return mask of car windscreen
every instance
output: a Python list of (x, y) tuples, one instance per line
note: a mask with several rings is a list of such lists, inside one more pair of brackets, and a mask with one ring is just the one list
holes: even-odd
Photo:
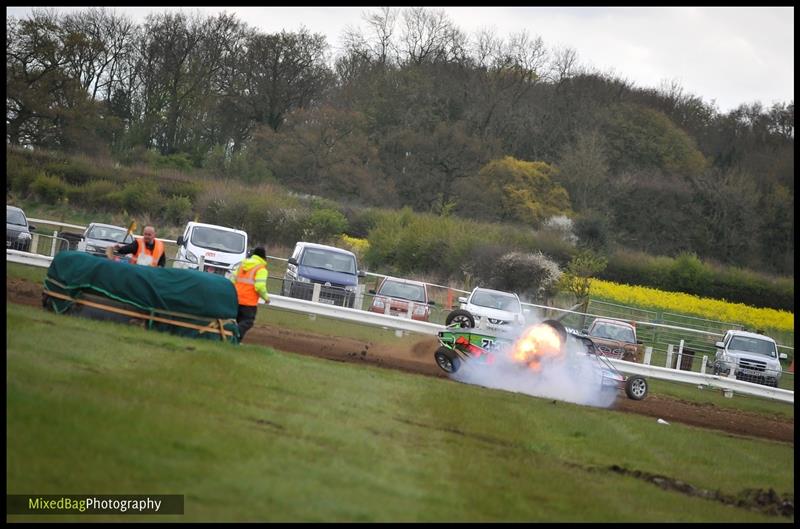
[(600, 338), (620, 341), (628, 343), (635, 343), (634, 331), (631, 328), (624, 326), (609, 324), (596, 324), (591, 332), (591, 335)]
[(132, 242), (133, 238), (132, 235), (126, 239), (127, 230), (121, 228), (98, 226), (94, 226), (89, 229), (86, 235), (87, 238), (117, 243), (128, 242)]
[(211, 250), (239, 254), (245, 252), (245, 238), (242, 234), (213, 228), (199, 226), (195, 226), (192, 232), (191, 239), (191, 243), (199, 247)]
[(521, 310), (519, 302), (516, 297), (510, 295), (480, 291), (476, 291), (472, 297), (471, 302), (472, 304), (484, 307), (517, 313), (521, 313)]
[(349, 255), (322, 249), (312, 248), (306, 248), (302, 255), (301, 265), (349, 274), (356, 274), (356, 266), (355, 259)]
[(379, 290), (378, 294), (390, 297), (425, 303), (425, 296), (424, 289), (421, 285), (409, 284), (396, 281), (386, 280)]
[(728, 347), (730, 350), (748, 352), (768, 356), (773, 358), (777, 357), (775, 344), (769, 341), (748, 337), (740, 336), (736, 336), (732, 338)]
[(7, 224), (17, 225), (22, 226), (26, 226), (27, 224), (24, 214), (18, 210), (7, 209)]

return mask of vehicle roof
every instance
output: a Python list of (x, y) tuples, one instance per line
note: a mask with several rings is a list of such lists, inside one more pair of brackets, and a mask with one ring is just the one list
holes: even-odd
[(419, 281), (389, 276), (383, 278), (383, 282), (390, 281), (408, 284), (419, 285), (426, 289), (427, 284), (423, 282)]
[(7, 205), (7, 210), (10, 209), (17, 210), (24, 213), (24, 211), (20, 208), (15, 206), (9, 205)]
[(773, 342), (776, 341), (768, 336), (747, 331), (737, 330), (728, 330), (727, 333), (731, 335), (742, 336), (761, 339)]
[(304, 242), (297, 242), (295, 246), (300, 246), (306, 248), (310, 248), (323, 249), (345, 254), (355, 257), (355, 255), (353, 252), (340, 248), (316, 243)]
[(235, 232), (247, 236), (247, 234), (245, 231), (237, 229), (224, 226), (204, 223), (191, 221), (187, 223), (187, 226), (192, 227), (196, 226), (203, 227), (219, 229), (223, 229), (223, 230)]
[(482, 291), (493, 293), (508, 295), (514, 296), (514, 297), (518, 298), (518, 294), (511, 292), (503, 291), (480, 287), (475, 287), (470, 295), (470, 296), (479, 290)]
[(624, 321), (607, 318), (596, 318), (593, 322), (593, 324), (598, 322), (602, 323), (606, 323), (615, 324), (623, 326), (635, 328), (635, 327), (632, 323)]

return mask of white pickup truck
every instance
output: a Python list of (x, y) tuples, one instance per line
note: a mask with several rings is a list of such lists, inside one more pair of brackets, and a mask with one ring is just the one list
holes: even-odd
[(712, 367), (714, 375), (730, 376), (732, 370), (736, 379), (774, 387), (778, 386), (782, 372), (780, 360), (788, 358), (785, 353), (778, 353), (776, 341), (767, 336), (750, 332), (737, 330), (728, 330), (724, 336), (723, 340), (715, 344), (717, 349)]

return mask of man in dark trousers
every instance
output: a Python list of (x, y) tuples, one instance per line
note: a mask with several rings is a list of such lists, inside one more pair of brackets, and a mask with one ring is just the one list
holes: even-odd
[(240, 334), (240, 343), (244, 338), (246, 332), (254, 325), (259, 298), (263, 299), (268, 305), (270, 301), (267, 289), (267, 281), (268, 275), (266, 259), (266, 252), (264, 246), (258, 246), (253, 251), (251, 256), (232, 269), (230, 279), (236, 287), (238, 299), (238, 307), (237, 322)]

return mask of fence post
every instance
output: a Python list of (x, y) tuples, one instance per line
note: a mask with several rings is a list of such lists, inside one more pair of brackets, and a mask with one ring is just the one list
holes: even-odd
[(708, 359), (708, 355), (704, 355), (702, 361), (701, 369), (700, 372), (701, 374), (705, 374), (707, 361)]
[(649, 346), (645, 348), (645, 353), (643, 363), (646, 365), (650, 365), (652, 356), (653, 349), (652, 346)]
[(413, 301), (409, 301), (407, 305), (407, 317), (408, 319), (412, 319), (412, 316), (414, 307), (414, 303)]
[(39, 233), (34, 233), (32, 236), (32, 240), (30, 249), (28, 250), (32, 253), (38, 254), (39, 237)]
[(364, 284), (359, 284), (356, 286), (354, 303), (353, 307), (360, 310), (363, 306), (363, 302), (365, 286)]
[(684, 345), (684, 341), (685, 340), (681, 339), (679, 345), (677, 356), (676, 364), (676, 368), (677, 370), (681, 370), (682, 366), (681, 368), (682, 353)]
[(50, 256), (53, 257), (55, 256), (56, 243), (58, 232), (59, 231), (54, 231), (53, 234), (53, 238), (51, 243)]
[(200, 255), (198, 258), (198, 270), (202, 272), (204, 268), (205, 255)]
[(673, 352), (673, 344), (668, 344), (667, 355), (665, 367), (669, 369), (670, 368), (672, 368), (671, 363)]
[(319, 302), (319, 298), (321, 289), (321, 284), (319, 283), (314, 283), (313, 288), (312, 298), (311, 301), (314, 302)]

